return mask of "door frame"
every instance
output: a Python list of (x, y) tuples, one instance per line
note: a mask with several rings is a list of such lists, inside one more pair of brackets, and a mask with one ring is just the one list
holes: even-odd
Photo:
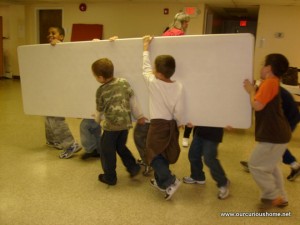
[[(62, 7), (37, 7), (35, 10), (35, 28), (36, 32), (35, 39), (35, 43), (37, 43), (38, 45), (40, 38), (40, 32), (39, 28), (40, 24), (39, 11), (42, 10), (61, 10), (62, 12), (62, 27), (64, 27), (64, 8)], [(65, 31), (66, 33), (66, 30)]]

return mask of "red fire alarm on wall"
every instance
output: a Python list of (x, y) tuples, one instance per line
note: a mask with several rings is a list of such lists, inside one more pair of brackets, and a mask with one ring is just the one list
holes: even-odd
[(81, 3), (79, 6), (80, 11), (84, 12), (85, 11), (87, 10), (87, 5), (85, 3)]

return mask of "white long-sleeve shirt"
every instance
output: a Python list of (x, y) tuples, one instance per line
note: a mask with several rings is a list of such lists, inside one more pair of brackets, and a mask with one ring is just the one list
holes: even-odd
[(161, 80), (156, 78), (152, 70), (149, 58), (149, 52), (144, 50), (143, 55), (143, 76), (145, 80), (149, 90), (149, 107), (150, 119), (161, 119), (170, 120), (174, 119), (177, 121), (177, 125), (179, 126), (183, 125), (183, 87), (181, 83), (177, 81), (173, 81), (172, 83), (165, 82)]

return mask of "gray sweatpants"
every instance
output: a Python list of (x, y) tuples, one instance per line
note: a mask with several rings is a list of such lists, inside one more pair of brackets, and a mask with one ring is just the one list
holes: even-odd
[(58, 143), (65, 149), (69, 148), (75, 141), (67, 123), (65, 122), (65, 118), (63, 117), (49, 117), (49, 116), (45, 118), (45, 126), (46, 138), (47, 142), (54, 143)]
[(261, 199), (268, 199), (273, 200), (280, 196), (285, 200), (288, 201), (286, 192), (284, 188), (284, 183), (282, 173), (279, 167), (279, 162), (281, 162), (282, 156), (288, 144), (278, 144), (262, 142), (258, 142), (254, 150), (253, 151), (249, 161), (249, 168), (252, 175), (255, 181), (259, 187), (261, 191)]

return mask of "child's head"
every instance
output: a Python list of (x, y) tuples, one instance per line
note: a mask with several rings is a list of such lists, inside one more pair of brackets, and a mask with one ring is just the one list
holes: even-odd
[(287, 72), (289, 65), (289, 63), (287, 59), (284, 55), (276, 53), (274, 53), (266, 56), (265, 61), (264, 67), (266, 67), (270, 66), (272, 73), (276, 76), (280, 78), (280, 77)]
[(155, 65), (155, 71), (162, 74), (164, 77), (168, 79), (174, 74), (176, 66), (175, 60), (172, 56), (168, 55), (160, 55), (158, 56), (157, 56), (154, 63)]
[(185, 32), (188, 26), (188, 24), (190, 20), (190, 16), (187, 14), (183, 12), (180, 12), (175, 15), (174, 20), (170, 27), (173, 28), (173, 27), (181, 30)]
[(112, 62), (112, 61), (107, 58), (102, 58), (100, 59), (95, 61), (92, 65), (92, 69), (93, 73), (97, 80), (101, 83), (105, 83), (105, 81), (110, 80), (112, 77), (113, 79), (114, 70), (114, 66)]
[(50, 43), (54, 40), (62, 41), (64, 40), (65, 32), (63, 28), (59, 26), (51, 26), (48, 30), (48, 37), (47, 35), (48, 40)]

